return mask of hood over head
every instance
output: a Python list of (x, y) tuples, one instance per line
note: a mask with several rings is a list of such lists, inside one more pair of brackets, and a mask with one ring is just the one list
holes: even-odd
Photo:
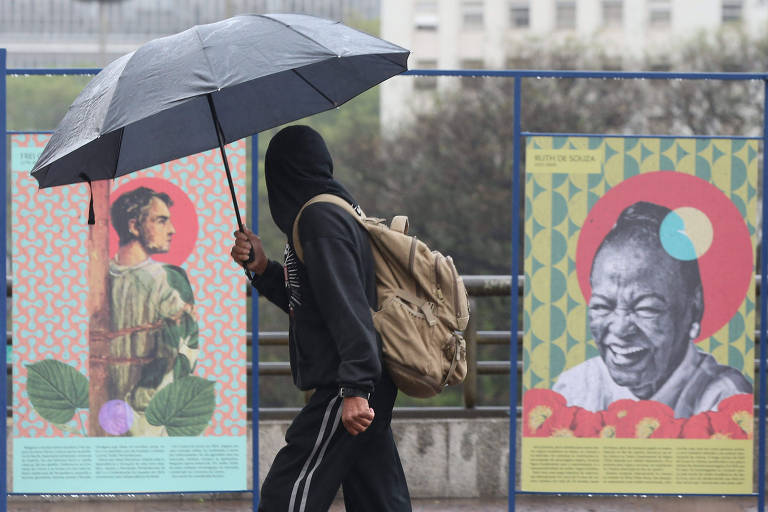
[(304, 203), (318, 194), (327, 193), (337, 195), (354, 205), (354, 200), (342, 185), (333, 178), (333, 163), (325, 142), (320, 134), (309, 126), (301, 125), (292, 125), (281, 130), (271, 139), (265, 155), (265, 175), (270, 211), (273, 219), (278, 228), (290, 238), (294, 220)]

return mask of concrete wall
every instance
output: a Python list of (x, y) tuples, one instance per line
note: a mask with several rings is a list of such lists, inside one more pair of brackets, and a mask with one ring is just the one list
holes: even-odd
[[(393, 421), (393, 430), (412, 498), (490, 498), (507, 496), (508, 484), (509, 438), (509, 420), (500, 418), (480, 418), (476, 419), (429, 419), (397, 420)], [(261, 483), (266, 475), (275, 455), (284, 442), (284, 437), (289, 421), (261, 421), (259, 431), (259, 477)]]
[[(508, 495), (509, 419), (499, 418), (449, 419), (436, 418), (411, 420), (397, 419), (393, 421), (393, 430), (412, 498), (417, 499), (436, 498), (504, 498)], [(262, 421), (260, 427), (260, 446), (259, 477), (262, 482), (275, 454), (284, 442), (284, 434), (289, 421)], [(678, 510), (679, 499), (674, 497), (656, 499), (650, 510)], [(722, 498), (710, 498), (702, 510), (742, 510), (717, 507), (719, 502), (722, 506)], [(520, 480), (520, 426), (518, 420), (517, 439), (518, 458), (516, 466), (516, 480), (518, 487)], [(757, 489), (758, 443), (755, 439), (754, 450), (754, 484)], [(536, 503), (538, 498), (528, 497), (523, 499)], [(693, 498), (686, 497), (686, 501), (696, 502)], [(756, 420), (754, 432), (758, 432)], [(699, 510), (693, 504), (691, 510)], [(545, 510), (561, 510), (557, 507)], [(623, 498), (616, 497), (618, 504)], [(604, 510), (619, 510), (612, 507)], [(586, 510), (577, 508), (566, 510)], [(637, 510), (632, 507), (624, 510)]]

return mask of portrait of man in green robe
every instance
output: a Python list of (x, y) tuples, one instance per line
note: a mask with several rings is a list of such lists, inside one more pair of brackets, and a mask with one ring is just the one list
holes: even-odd
[(110, 302), (112, 335), (108, 368), (108, 400), (122, 400), (133, 409), (133, 421), (127, 436), (166, 436), (165, 428), (149, 424), (145, 417), (146, 408), (155, 393), (176, 380), (189, 376), (194, 369), (199, 351), (198, 338), (198, 325), (193, 292), (185, 270), (178, 266), (154, 260), (152, 256), (168, 252), (176, 231), (171, 218), (170, 208), (174, 203), (168, 194), (145, 187), (140, 187), (116, 197), (111, 208), (111, 221), (120, 241), (117, 251), (109, 263)]

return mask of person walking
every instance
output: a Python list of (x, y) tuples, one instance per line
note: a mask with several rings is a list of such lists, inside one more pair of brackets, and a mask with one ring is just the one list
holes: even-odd
[(371, 311), (377, 304), (374, 264), (368, 234), (360, 224), (339, 206), (321, 202), (308, 206), (301, 215), (298, 231), (304, 255), (302, 264), (295, 254), (292, 237), (293, 224), (305, 202), (318, 194), (331, 193), (357, 206), (349, 192), (333, 176), (333, 163), (323, 137), (309, 126), (295, 125), (283, 129), (271, 139), (265, 158), (265, 172), (270, 212), (276, 226), (288, 237), (282, 264), (267, 258), (258, 236), (248, 229), (235, 232), (231, 258), (255, 274), (251, 284), (258, 292), (290, 315), (289, 337), (290, 365), (294, 382), (300, 390), (315, 390), (309, 401), (292, 422), (286, 434), (286, 445), (278, 452), (262, 486), (259, 511), (313, 512), (327, 510), (342, 486), (346, 511), (411, 511), (410, 499), (405, 477), (391, 430), (391, 417), (397, 390), (381, 361), (381, 341), (373, 325)]

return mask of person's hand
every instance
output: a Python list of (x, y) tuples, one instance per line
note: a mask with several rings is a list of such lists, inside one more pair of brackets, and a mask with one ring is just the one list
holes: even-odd
[[(234, 243), (230, 253), (233, 260), (238, 264), (246, 268), (257, 275), (262, 274), (266, 269), (268, 263), (268, 259), (263, 249), (260, 238), (256, 235), (248, 228), (244, 226), (244, 232), (238, 231), (234, 232)], [(254, 253), (254, 260), (246, 265), (245, 264), (249, 257), (252, 249)]]
[(342, 407), (342, 422), (347, 431), (352, 435), (355, 436), (365, 431), (370, 425), (374, 418), (374, 410), (370, 408), (367, 399), (360, 397), (344, 397)]

